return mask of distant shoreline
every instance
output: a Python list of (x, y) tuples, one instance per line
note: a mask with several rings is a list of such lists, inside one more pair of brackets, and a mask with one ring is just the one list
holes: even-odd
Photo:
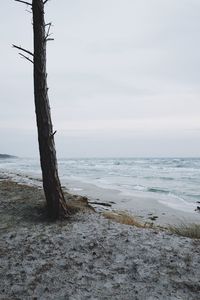
[(10, 155), (6, 154), (0, 154), (0, 159), (13, 158), (17, 158), (17, 156)]

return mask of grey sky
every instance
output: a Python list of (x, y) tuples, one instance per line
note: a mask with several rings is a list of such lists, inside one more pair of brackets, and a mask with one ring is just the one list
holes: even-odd
[[(50, 98), (54, 127), (58, 132), (56, 138), (58, 156), (200, 156), (200, 61), (200, 20), (199, 16), (200, 6), (199, 0), (90, 0), (57, 1), (53, 0), (47, 4), (46, 19), (54, 23), (53, 32), (55, 41), (48, 44), (48, 78), (50, 90)], [(0, 130), (1, 136), (0, 152), (8, 152), (23, 156), (34, 156), (38, 154), (33, 100), (32, 67), (28, 62), (19, 58), (16, 51), (9, 46), (13, 43), (32, 48), (31, 15), (25, 11), (25, 6), (10, 0), (1, 3), (1, 70), (0, 74), (1, 90)]]

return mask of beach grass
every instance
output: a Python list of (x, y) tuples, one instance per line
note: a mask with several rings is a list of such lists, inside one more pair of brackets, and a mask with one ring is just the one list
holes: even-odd
[(200, 224), (190, 223), (192, 224), (181, 223), (178, 225), (169, 226), (169, 229), (171, 232), (180, 236), (187, 237), (194, 239), (200, 239)]
[(131, 215), (128, 213), (124, 211), (105, 211), (101, 214), (106, 218), (115, 221), (115, 222), (127, 225), (134, 226), (139, 228), (143, 228), (150, 227), (150, 224), (140, 222), (136, 217)]

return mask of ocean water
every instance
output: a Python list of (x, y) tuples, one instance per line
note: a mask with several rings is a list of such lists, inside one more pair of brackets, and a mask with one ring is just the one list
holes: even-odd
[[(69, 186), (69, 182), (76, 182), (77, 186), (72, 189), (84, 192), (84, 187), (83, 183), (92, 184), (98, 187), (119, 191), (122, 195), (131, 196), (139, 195), (148, 199), (148, 197), (154, 197), (164, 204), (173, 208), (188, 212), (193, 212), (200, 198), (200, 190), (199, 186), (200, 178), (200, 158), (93, 158), (89, 159), (61, 159), (58, 161), (60, 178), (63, 185)], [(1, 173), (7, 174), (18, 181), (33, 184), (37, 184), (41, 178), (41, 173), (38, 159), (13, 158), (15, 159), (0, 159), (0, 169)], [(81, 188), (79, 187), (78, 182), (82, 183)]]

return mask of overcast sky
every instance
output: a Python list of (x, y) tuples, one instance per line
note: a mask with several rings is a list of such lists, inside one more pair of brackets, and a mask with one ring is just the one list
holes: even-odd
[[(48, 78), (49, 92), (54, 128), (57, 132), (56, 137), (57, 152), (59, 157), (129, 156), (200, 156), (200, 0), (65, 0), (61, 1), (51, 0), (46, 6), (46, 21), (52, 21), (54, 25), (52, 30), (55, 41), (48, 44)], [(31, 14), (25, 11), (26, 6), (11, 0), (1, 2), (0, 18), (1, 22), (0, 32), (1, 40), (1, 68), (0, 72), (1, 94), (0, 127), (0, 153), (8, 153), (23, 156), (38, 156), (38, 150), (33, 99), (32, 64), (18, 57), (16, 50), (12, 49), (11, 44), (14, 43), (32, 49), (32, 39)]]

